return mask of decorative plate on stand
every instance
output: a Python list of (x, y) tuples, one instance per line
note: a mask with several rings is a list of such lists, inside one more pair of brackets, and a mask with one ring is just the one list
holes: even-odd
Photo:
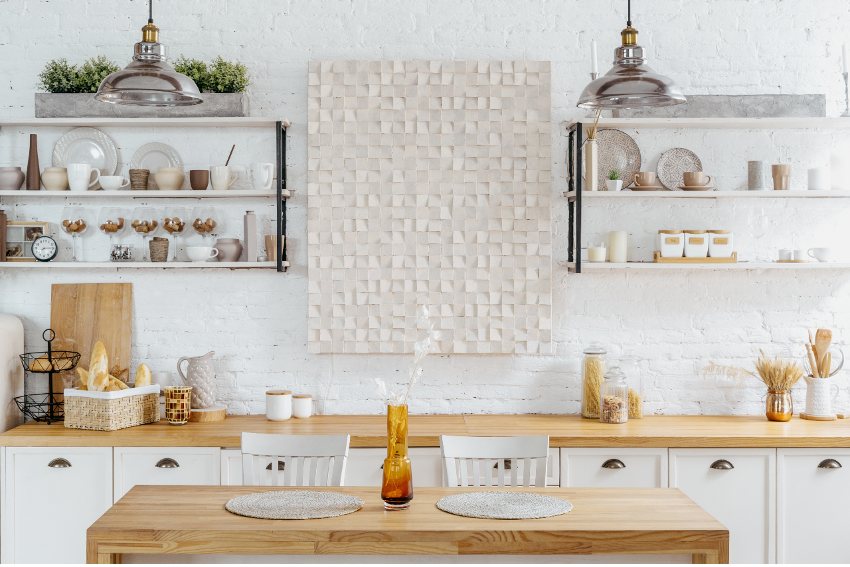
[(683, 173), (702, 171), (702, 165), (698, 156), (690, 150), (683, 148), (673, 148), (664, 152), (659, 159), (657, 167), (657, 176), (662, 185), (669, 190), (679, 190), (679, 186), (684, 184)]
[(91, 127), (79, 127), (73, 129), (61, 136), (55, 144), (52, 155), (52, 166), (65, 167), (72, 163), (85, 163), (100, 171), (101, 175), (116, 175), (118, 168), (118, 150), (114, 141), (102, 131)]
[(642, 161), (640, 150), (634, 139), (623, 131), (616, 129), (599, 129), (596, 135), (599, 167), (598, 173), (599, 187), (604, 188), (609, 172), (614, 169), (618, 171), (622, 180), (624, 189), (631, 186), (634, 182), (634, 176), (640, 169)]

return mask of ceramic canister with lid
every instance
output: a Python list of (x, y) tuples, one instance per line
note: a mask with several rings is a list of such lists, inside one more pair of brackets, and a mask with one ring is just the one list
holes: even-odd
[(311, 395), (307, 394), (294, 394), (292, 397), (292, 415), (296, 418), (308, 418), (312, 416), (313, 406), (313, 400)]
[(733, 252), (733, 234), (727, 230), (708, 230), (709, 248), (709, 256), (717, 258), (728, 258), (732, 256)]
[(292, 415), (292, 392), (288, 390), (268, 390), (266, 393), (266, 418), (272, 421), (284, 421), (290, 419)]
[(704, 258), (708, 256), (708, 235), (706, 231), (702, 230), (684, 230), (685, 243), (684, 256), (690, 258)]
[(661, 256), (665, 258), (682, 257), (684, 254), (685, 241), (683, 232), (680, 230), (658, 230), (658, 249)]

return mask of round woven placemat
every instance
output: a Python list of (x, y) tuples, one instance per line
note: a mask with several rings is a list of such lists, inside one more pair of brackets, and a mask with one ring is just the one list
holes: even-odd
[(341, 516), (358, 511), (364, 504), (362, 500), (356, 497), (341, 493), (314, 491), (288, 490), (290, 491), (273, 491), (252, 493), (232, 498), (225, 505), (226, 510), (235, 514), (248, 517), (264, 519), (314, 519)]
[(467, 517), (493, 519), (532, 519), (550, 517), (568, 513), (572, 508), (572, 504), (564, 499), (534, 493), (512, 492), (468, 492), (447, 496), (439, 500), (436, 504), (437, 508), (450, 514)]

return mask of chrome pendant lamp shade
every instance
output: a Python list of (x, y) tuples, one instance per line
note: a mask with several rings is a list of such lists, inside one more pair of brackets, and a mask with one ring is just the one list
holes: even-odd
[(584, 89), (579, 99), (577, 106), (596, 110), (670, 106), (685, 103), (686, 99), (680, 89), (667, 77), (657, 73), (647, 65), (643, 48), (637, 45), (637, 30), (631, 26), (630, 1), (627, 27), (621, 31), (622, 45), (615, 50), (614, 66), (604, 75), (591, 81)]
[(110, 103), (143, 106), (185, 106), (203, 103), (198, 87), (194, 81), (185, 75), (178, 73), (166, 62), (165, 46), (158, 42), (159, 29), (153, 24), (152, 11), (152, 0), (149, 1), (149, 21), (142, 29), (142, 41), (135, 44), (133, 61), (123, 69), (107, 76), (102, 82), (94, 98), (100, 101)]

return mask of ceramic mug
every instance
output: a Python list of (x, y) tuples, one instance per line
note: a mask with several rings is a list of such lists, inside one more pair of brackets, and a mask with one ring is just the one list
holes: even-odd
[(656, 186), (657, 184), (656, 173), (649, 171), (640, 171), (634, 175), (634, 184), (640, 186)]
[(69, 190), (68, 180), (68, 176), (66, 168), (62, 167), (49, 167), (44, 169), (41, 175), (41, 181), (45, 190)]
[(100, 171), (88, 164), (82, 163), (73, 163), (67, 165), (67, 173), (69, 185), (71, 191), (85, 191), (93, 187), (99, 182), (100, 176)]
[(774, 190), (786, 190), (790, 189), (791, 166), (788, 164), (773, 164), (771, 168), (774, 186)]
[(159, 169), (154, 175), (157, 186), (160, 190), (178, 190), (182, 188), (184, 177), (184, 171), (180, 168), (168, 167)]
[(274, 164), (270, 163), (252, 163), (251, 166), (250, 172), (253, 189), (258, 190), (270, 191), (272, 188), (274, 176)]
[(210, 174), (209, 170), (190, 170), (189, 174), (190, 180), (190, 187), (194, 190), (206, 190), (209, 184)]
[(101, 176), (100, 181), (101, 187), (105, 190), (117, 190), (127, 188), (130, 184), (130, 180), (122, 176)]
[(218, 256), (219, 252), (217, 249), (207, 246), (187, 246), (185, 249), (189, 260), (193, 262), (205, 262)]
[(229, 166), (214, 166), (210, 168), (210, 178), (213, 190), (228, 190), (235, 182), (238, 177), (234, 174)]
[(694, 187), (707, 186), (713, 184), (713, 178), (700, 171), (694, 172), (684, 172), (683, 177), (684, 185), (687, 187)]
[(807, 251), (807, 255), (812, 258), (817, 260), (819, 262), (830, 262), (832, 259), (832, 249), (827, 247), (819, 247), (817, 248), (811, 248)]

